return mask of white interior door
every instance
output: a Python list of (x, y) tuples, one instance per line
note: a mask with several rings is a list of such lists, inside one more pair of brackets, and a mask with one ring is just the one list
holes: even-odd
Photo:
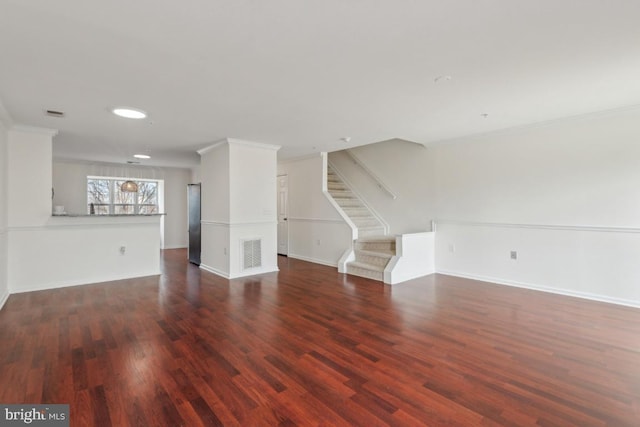
[(284, 175), (278, 177), (278, 201), (277, 205), (278, 211), (278, 254), (284, 255), (288, 255), (288, 180), (288, 176)]

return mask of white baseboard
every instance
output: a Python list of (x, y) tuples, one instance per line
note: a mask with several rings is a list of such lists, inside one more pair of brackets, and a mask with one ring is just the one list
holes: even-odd
[(75, 280), (55, 282), (33, 286), (22, 287), (19, 289), (15, 289), (11, 288), (11, 294), (30, 292), (55, 289), (74, 286), (88, 285), (91, 284), (107, 282), (123, 280), (152, 276), (157, 276), (161, 274), (159, 268), (158, 270), (146, 272), (142, 272), (133, 276), (126, 276), (118, 275), (108, 276), (86, 280)]
[(568, 290), (521, 282), (513, 281), (507, 281), (493, 277), (481, 276), (453, 271), (437, 270), (436, 273), (446, 275), (470, 279), (501, 285), (527, 289), (573, 297), (614, 304), (633, 307), (640, 308), (640, 301), (615, 298), (603, 295)]
[(9, 292), (6, 292), (2, 295), (0, 295), (0, 310), (1, 310), (8, 299), (9, 295), (10, 295)]
[(228, 273), (205, 264), (201, 263), (199, 267), (201, 269), (214, 274), (222, 277), (226, 279), (229, 279), (230, 277)]
[(272, 268), (267, 267), (265, 268), (257, 268), (248, 270), (241, 273), (236, 274), (230, 277), (232, 279), (240, 278), (257, 275), (269, 273), (277, 272), (280, 270), (276, 267)]
[(305, 261), (309, 262), (323, 265), (336, 268), (338, 267), (338, 263), (336, 262), (330, 262), (323, 260), (315, 258), (294, 254), (289, 254), (288, 257)]
[(185, 249), (188, 247), (184, 245), (179, 245), (177, 246), (166, 246), (161, 249), (163, 250), (180, 249)]
[(201, 269), (214, 274), (222, 277), (229, 280), (239, 278), (251, 276), (280, 271), (277, 267), (273, 268), (257, 268), (246, 271), (232, 276), (228, 273), (207, 265), (205, 264), (200, 264)]

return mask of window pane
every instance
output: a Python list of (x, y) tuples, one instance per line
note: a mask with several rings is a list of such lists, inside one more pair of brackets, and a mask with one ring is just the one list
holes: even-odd
[(114, 187), (114, 197), (113, 201), (114, 205), (117, 204), (129, 204), (133, 205), (135, 202), (135, 197), (136, 193), (130, 192), (121, 192), (121, 185), (126, 181), (122, 180), (116, 180)]
[(87, 178), (88, 195), (87, 200), (87, 212), (90, 213), (92, 203), (95, 215), (117, 214), (120, 215), (143, 214), (154, 214), (158, 213), (158, 181), (136, 181), (138, 188), (138, 192), (125, 192), (121, 191), (121, 186), (128, 178), (112, 179), (97, 177)]
[(157, 182), (141, 181), (143, 182), (138, 182), (138, 205), (157, 205), (157, 189), (158, 185)]
[(88, 199), (88, 204), (94, 203), (95, 204), (110, 204), (109, 180), (101, 179), (87, 179)]
[(157, 210), (157, 206), (153, 205), (141, 205), (143, 206), (139, 206), (139, 213), (142, 214), (153, 214), (158, 213)]
[(135, 205), (114, 205), (114, 213), (117, 214), (133, 214), (135, 213), (134, 208), (135, 210)]
[[(108, 204), (102, 205), (98, 205), (94, 204), (94, 214), (97, 215), (108, 215), (109, 213), (109, 206)], [(88, 205), (87, 212), (91, 213), (90, 212), (90, 205)]]

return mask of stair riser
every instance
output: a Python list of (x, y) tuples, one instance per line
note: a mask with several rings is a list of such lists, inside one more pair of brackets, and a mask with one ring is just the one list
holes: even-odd
[(373, 252), (378, 251), (383, 251), (387, 252), (390, 251), (395, 254), (395, 242), (356, 242), (356, 250), (373, 251)]
[(351, 217), (369, 217), (373, 218), (370, 213), (367, 209), (365, 209), (354, 207), (346, 207), (344, 210), (347, 215)]
[(361, 227), (381, 227), (381, 225), (375, 218), (369, 219), (361, 219), (357, 217), (350, 217), (356, 226), (360, 228)]
[(367, 278), (379, 281), (383, 281), (384, 276), (383, 272), (368, 270), (347, 265), (347, 274), (349, 274)]
[(357, 199), (355, 199), (334, 198), (334, 199), (338, 204), (339, 206), (344, 207), (359, 207), (363, 206), (361, 202)]
[(328, 189), (331, 190), (348, 190), (348, 188), (344, 183), (338, 182), (333, 182), (329, 181), (328, 184)]
[(377, 266), (384, 267), (388, 264), (390, 258), (372, 256), (370, 255), (366, 255), (356, 252), (356, 261)]
[(338, 190), (328, 189), (328, 191), (334, 198), (349, 199), (354, 199), (358, 200), (358, 198), (351, 192), (347, 190)]

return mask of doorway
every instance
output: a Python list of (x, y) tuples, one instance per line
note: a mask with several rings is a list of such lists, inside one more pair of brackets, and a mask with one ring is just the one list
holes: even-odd
[(288, 240), (289, 236), (288, 221), (288, 176), (286, 175), (277, 176), (278, 180), (277, 208), (278, 222), (277, 230), (278, 244), (277, 254), (288, 256)]

